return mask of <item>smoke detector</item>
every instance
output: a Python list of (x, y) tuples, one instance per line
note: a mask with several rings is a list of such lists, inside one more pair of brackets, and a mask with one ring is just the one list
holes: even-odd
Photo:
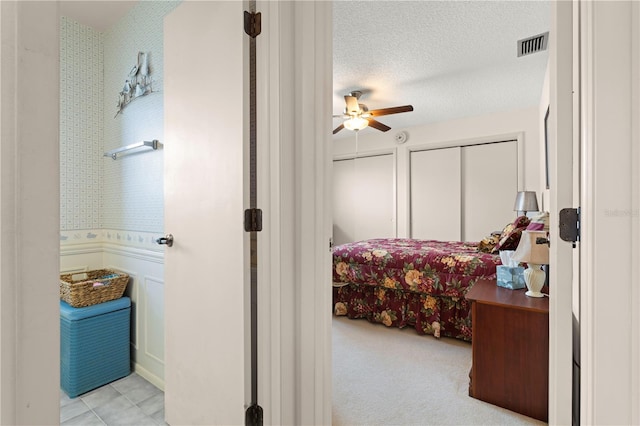
[(408, 133), (405, 131), (399, 131), (395, 136), (395, 140), (397, 144), (401, 144), (405, 143), (408, 139)]

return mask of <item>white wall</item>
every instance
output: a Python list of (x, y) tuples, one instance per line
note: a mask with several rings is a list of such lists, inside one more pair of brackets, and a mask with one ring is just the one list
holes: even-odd
[[(524, 150), (524, 163), (518, 173), (522, 175), (521, 190), (532, 190), (540, 194), (540, 140), (539, 107), (534, 107), (520, 110), (430, 124), (406, 129), (392, 129), (384, 133), (373, 129), (364, 129), (358, 133), (357, 152), (362, 154), (373, 152), (395, 150), (397, 161), (397, 221), (398, 237), (410, 237), (409, 199), (409, 175), (410, 151), (418, 147), (422, 148), (456, 146), (460, 141), (481, 140), (485, 142), (503, 140), (505, 135), (510, 136), (506, 139), (515, 139), (516, 135), (522, 135)], [(356, 134), (345, 129), (339, 138), (333, 137), (334, 158), (346, 158), (356, 153)], [(405, 130), (409, 135), (408, 141), (401, 145), (396, 144), (394, 137), (401, 130)]]
[(640, 316), (638, 312), (640, 293), (638, 289), (640, 225), (640, 181), (638, 171), (640, 164), (639, 138), (640, 88), (638, 81), (640, 57), (640, 39), (637, 34), (640, 23), (640, 10), (637, 2), (582, 2), (581, 108), (582, 188), (581, 250), (582, 259), (581, 278), (581, 423), (586, 424), (640, 424)]
[(0, 86), (1, 90), (0, 109), (1, 126), (0, 163), (0, 320), (0, 423), (8, 425), (33, 424), (56, 424), (59, 420), (59, 393), (60, 379), (58, 286), (56, 280), (58, 273), (59, 188), (58, 145), (59, 122), (58, 117), (59, 78), (57, 2), (5, 2), (0, 4)]
[(61, 230), (100, 229), (102, 224), (104, 158), (102, 158), (104, 113), (103, 108), (103, 76), (104, 62), (103, 58), (104, 34), (65, 17), (61, 17), (60, 26), (60, 193)]
[[(164, 16), (178, 5), (180, 1), (142, 1), (137, 4), (104, 34), (104, 151), (146, 140), (158, 139), (162, 144), (164, 134), (163, 119), (163, 22)], [(157, 151), (143, 150), (138, 154), (122, 156), (118, 161), (104, 160), (103, 227), (109, 229), (161, 232), (164, 226), (163, 149)], [(118, 98), (133, 66), (138, 63), (138, 52), (147, 52), (153, 92), (145, 96), (137, 98), (130, 103), (116, 116)]]

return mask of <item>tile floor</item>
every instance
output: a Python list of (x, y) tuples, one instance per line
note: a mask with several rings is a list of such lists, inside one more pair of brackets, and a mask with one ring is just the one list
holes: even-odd
[(133, 425), (138, 426), (155, 425), (168, 425), (164, 420), (164, 392), (157, 388), (137, 374), (133, 373), (126, 377), (72, 399), (61, 390), (60, 405), (60, 425), (98, 426), (111, 425)]

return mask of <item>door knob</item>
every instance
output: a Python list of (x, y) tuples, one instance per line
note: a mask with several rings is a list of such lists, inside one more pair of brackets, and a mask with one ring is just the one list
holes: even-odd
[(164, 237), (161, 237), (157, 239), (156, 238), (156, 243), (161, 245), (164, 244), (168, 246), (168, 247), (172, 247), (173, 243), (173, 236), (172, 234), (168, 234)]

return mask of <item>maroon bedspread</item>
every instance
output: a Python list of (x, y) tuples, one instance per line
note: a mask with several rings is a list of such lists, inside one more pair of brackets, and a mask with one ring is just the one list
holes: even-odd
[(336, 246), (333, 255), (334, 307), (337, 315), (347, 315), (351, 318), (364, 318), (390, 326), (404, 327), (411, 324), (421, 333), (450, 336), (470, 341), (471, 337), (470, 305), (464, 297), (468, 289), (479, 279), (493, 279), (500, 260), (498, 255), (478, 252), (476, 243), (450, 242), (407, 239), (374, 239)]

